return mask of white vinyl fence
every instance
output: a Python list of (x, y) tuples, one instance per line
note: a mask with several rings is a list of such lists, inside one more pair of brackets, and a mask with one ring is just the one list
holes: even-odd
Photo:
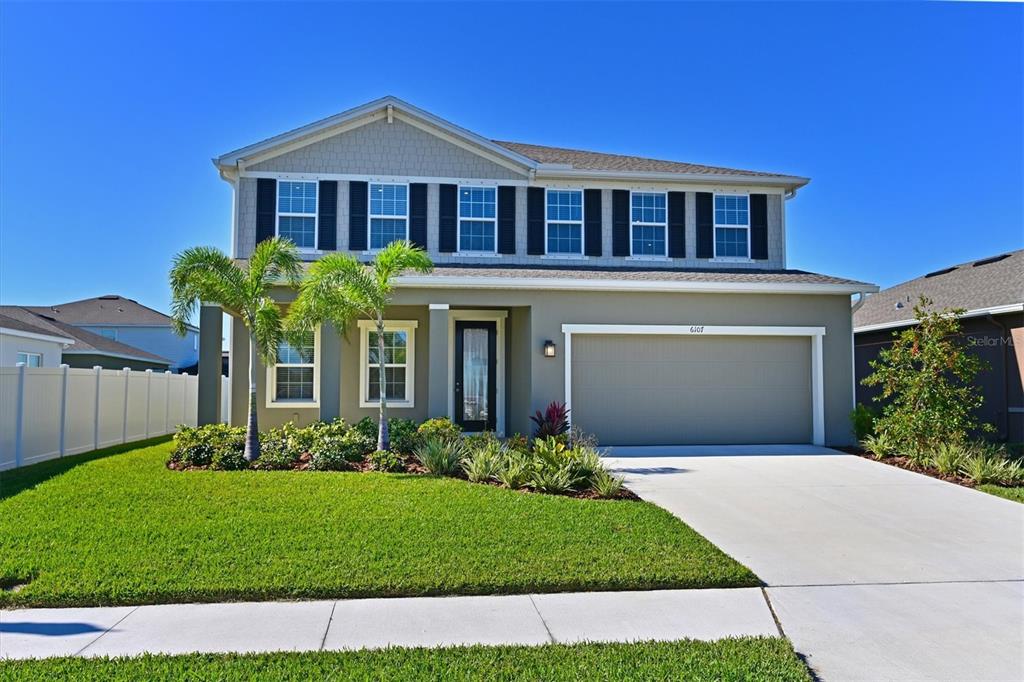
[[(100, 369), (72, 369), (65, 365), (55, 368), (30, 368), (21, 365), (14, 367), (0, 367), (0, 471), (41, 461), (171, 433), (181, 424), (193, 426), (197, 423), (198, 377), (164, 372)], [(225, 420), (230, 409), (229, 396), (222, 396), (221, 418)], [(222, 377), (222, 394), (229, 394), (226, 378)]]

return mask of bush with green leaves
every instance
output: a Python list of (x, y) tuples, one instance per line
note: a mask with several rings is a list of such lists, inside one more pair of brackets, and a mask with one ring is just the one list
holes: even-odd
[(376, 443), (378, 434), (378, 425), (371, 417), (363, 417), (351, 427), (362, 435), (375, 443)]
[(328, 471), (337, 471), (351, 469), (353, 463), (363, 461), (368, 453), (373, 451), (374, 443), (363, 434), (354, 429), (350, 429), (342, 435), (335, 433), (327, 433), (319, 434), (310, 448), (309, 468), (313, 470)]
[(291, 469), (299, 459), (306, 451), (311, 438), (310, 428), (299, 428), (289, 421), (281, 427), (268, 430), (260, 433), (261, 451), (261, 457), (252, 463), (252, 468), (267, 470), (280, 470)]
[(412, 455), (420, 443), (420, 439), (415, 421), (406, 419), (396, 418), (390, 418), (388, 423), (391, 451), (405, 455)]
[(448, 417), (429, 419), (420, 424), (417, 431), (422, 441), (428, 440), (432, 438), (441, 440), (450, 441), (458, 439), (461, 435), (462, 431), (461, 427), (453, 423)]
[(414, 456), (429, 473), (440, 476), (454, 476), (458, 472), (464, 457), (464, 447), (458, 439), (452, 440), (434, 435), (426, 438), (416, 451)]
[(571, 465), (567, 463), (560, 466), (544, 465), (535, 467), (530, 478), (529, 485), (538, 492), (553, 494), (567, 494), (577, 489), (581, 482), (575, 474)]
[(244, 451), (245, 429), (217, 423), (196, 427), (181, 426), (174, 437), (174, 446), (169, 457), (169, 463), (179, 463), (184, 466), (204, 467), (213, 464), (214, 458), (225, 463), (230, 457), (230, 452), (236, 451), (240, 453)]
[(860, 441), (861, 447), (876, 459), (880, 460), (893, 453), (893, 446), (889, 437), (884, 432), (879, 434), (869, 435)]
[(398, 454), (391, 451), (383, 451), (379, 450), (374, 452), (369, 456), (369, 460), (373, 469), (380, 472), (400, 472), (405, 470), (404, 462)]
[(495, 476), (496, 480), (504, 487), (515, 490), (527, 487), (531, 479), (533, 470), (529, 456), (524, 451), (506, 447), (506, 455), (502, 464)]
[(238, 449), (233, 447), (223, 447), (215, 451), (211, 463), (210, 468), (217, 470), (230, 471), (235, 471), (249, 468), (250, 462), (244, 458), (244, 444), (242, 449)]
[(962, 465), (960, 471), (963, 476), (977, 485), (1000, 482), (1003, 475), (1003, 460), (994, 457), (984, 450), (978, 449), (971, 454)]
[(617, 497), (621, 493), (623, 486), (623, 479), (603, 469), (591, 479), (591, 488), (598, 497), (605, 499), (609, 499)]
[(465, 435), (461, 438), (468, 452), (472, 452), (480, 448), (496, 444), (501, 444), (500, 439), (491, 431), (486, 431)]
[(506, 456), (504, 448), (500, 442), (495, 439), (484, 443), (471, 450), (469, 456), (463, 463), (463, 468), (469, 480), (476, 483), (485, 483), (495, 479), (498, 473), (502, 469)]
[(571, 466), (576, 477), (581, 481), (592, 482), (597, 475), (606, 471), (596, 450), (587, 446), (575, 446), (567, 451), (567, 458)]
[(958, 474), (965, 464), (967, 460), (971, 455), (971, 450), (962, 443), (941, 443), (932, 454), (930, 464), (940, 473), (944, 475), (951, 475)]
[(905, 454), (927, 452), (944, 442), (964, 442), (970, 433), (978, 429), (989, 432), (991, 425), (978, 423), (976, 412), (983, 402), (981, 390), (974, 380), (978, 372), (989, 367), (986, 363), (968, 351), (962, 338), (959, 317), (965, 311), (961, 309), (932, 310), (929, 298), (921, 297), (913, 312), (918, 324), (894, 333), (893, 345), (880, 351), (877, 359), (870, 362), (872, 373), (861, 382), (867, 386), (878, 386), (882, 391), (873, 399), (883, 405), (881, 414), (875, 421), (876, 432), (888, 434), (899, 450)]
[(875, 426), (876, 412), (862, 403), (857, 402), (855, 409), (849, 414), (853, 432), (857, 442), (861, 442), (870, 436), (875, 435)]

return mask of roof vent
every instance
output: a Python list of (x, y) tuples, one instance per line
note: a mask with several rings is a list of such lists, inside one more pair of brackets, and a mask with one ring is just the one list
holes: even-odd
[(924, 276), (925, 278), (929, 278), (946, 274), (953, 271), (957, 269), (957, 265), (943, 269), (939, 270), (929, 273)]
[(895, 309), (899, 310), (903, 308), (904, 308), (904, 306), (903, 302), (899, 301), (894, 304)]
[(974, 262), (972, 267), (977, 267), (982, 266), (1001, 261), (1005, 259), (1010, 257), (1011, 254), (1007, 253), (979, 260)]
[(101, 300), (117, 300), (121, 297), (117, 295), (103, 295), (98, 298)]

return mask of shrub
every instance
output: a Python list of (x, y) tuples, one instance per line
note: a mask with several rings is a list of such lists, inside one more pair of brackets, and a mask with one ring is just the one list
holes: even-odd
[(596, 436), (585, 432), (577, 426), (573, 425), (568, 432), (568, 442), (574, 447), (581, 447), (593, 449), (597, 448), (598, 442)]
[(506, 445), (509, 450), (521, 453), (528, 451), (529, 447), (529, 441), (527, 437), (521, 434), (516, 433), (506, 439)]
[(853, 432), (857, 441), (862, 442), (868, 437), (875, 434), (874, 424), (876, 416), (875, 412), (863, 404), (858, 402), (855, 408), (850, 414), (850, 418)]
[(931, 465), (943, 475), (950, 475), (958, 473), (965, 464), (967, 459), (971, 454), (968, 448), (961, 444), (957, 443), (941, 443), (931, 457)]
[(929, 467), (932, 463), (932, 456), (931, 449), (913, 444), (908, 447), (904, 453), (905, 457), (915, 466), (922, 469)]
[(544, 439), (565, 434), (569, 429), (568, 415), (569, 411), (564, 403), (552, 401), (543, 412), (539, 410), (530, 418), (536, 426), (534, 433), (534, 439)]
[(533, 458), (537, 460), (541, 466), (548, 466), (557, 468), (567, 463), (568, 457), (568, 449), (564, 441), (556, 437), (547, 437), (534, 440), (532, 451)]
[(230, 471), (247, 469), (250, 463), (244, 458), (244, 448), (240, 450), (230, 447), (223, 447), (216, 450), (213, 455), (211, 463), (211, 469)]
[(977, 485), (1000, 481), (1003, 475), (1003, 460), (993, 458), (991, 454), (979, 449), (970, 455), (963, 464), (960, 471), (967, 478)]
[(436, 436), (430, 436), (416, 451), (415, 456), (421, 464), (429, 473), (440, 476), (453, 476), (458, 470), (464, 456), (463, 445), (457, 440), (449, 440)]
[(483, 483), (495, 479), (503, 464), (505, 457), (505, 453), (500, 443), (496, 439), (471, 451), (471, 456), (462, 464), (469, 480), (478, 483)]
[(573, 491), (579, 482), (572, 469), (571, 465), (565, 464), (561, 466), (539, 466), (534, 469), (529, 484), (537, 491), (550, 494), (563, 494)]
[(404, 462), (396, 453), (389, 451), (383, 451), (377, 450), (368, 457), (374, 470), (384, 472), (394, 472), (405, 471)]
[(397, 418), (390, 418), (388, 422), (390, 445), (392, 451), (404, 455), (411, 455), (419, 445), (420, 441), (416, 423), (412, 420)]
[[(933, 448), (943, 442), (962, 442), (968, 434), (979, 426), (975, 411), (983, 402), (980, 387), (974, 383), (975, 376), (988, 365), (967, 350), (961, 338), (959, 317), (964, 311), (960, 309), (932, 310), (930, 299), (922, 297), (914, 309), (914, 317), (921, 322), (895, 334), (892, 346), (880, 351), (878, 358), (870, 363), (873, 372), (861, 382), (867, 386), (880, 386), (881, 392), (874, 400), (883, 403), (882, 414), (876, 419), (876, 429), (889, 435), (900, 450), (919, 452)], [(992, 430), (992, 425), (981, 424), (982, 430)]]
[(259, 459), (252, 463), (253, 468), (268, 470), (278, 470), (292, 468), (306, 450), (303, 446), (309, 439), (305, 429), (297, 429), (290, 421), (280, 428), (268, 430), (260, 434), (261, 448), (261, 454)]
[(425, 441), (432, 438), (444, 441), (451, 441), (459, 438), (462, 431), (461, 427), (453, 423), (448, 417), (430, 419), (424, 422), (418, 427), (417, 431), (422, 441)]
[(351, 468), (351, 463), (362, 461), (368, 453), (373, 450), (373, 444), (368, 441), (365, 436), (354, 429), (350, 429), (342, 435), (324, 434), (316, 440), (310, 450), (309, 468), (314, 470), (331, 471), (345, 470)]
[(186, 466), (210, 466), (215, 458), (226, 461), (229, 456), (228, 451), (237, 451), (240, 456), (244, 449), (245, 429), (241, 427), (234, 427), (224, 424), (211, 424), (198, 427), (181, 427), (174, 437), (174, 447), (169, 457), (169, 462), (176, 462)]
[(520, 489), (526, 487), (532, 478), (532, 469), (528, 458), (523, 451), (507, 449), (505, 458), (495, 477), (498, 482), (509, 489)]
[(623, 486), (623, 479), (614, 475), (603, 469), (591, 479), (591, 486), (593, 491), (601, 498), (608, 499), (616, 497), (620, 494)]
[(876, 459), (880, 460), (889, 455), (893, 450), (891, 440), (887, 437), (885, 433), (879, 433), (875, 435), (869, 435), (860, 441), (862, 447)]
[(577, 446), (568, 451), (567, 456), (575, 477), (582, 482), (593, 482), (596, 476), (606, 472), (599, 455), (597, 451), (590, 447), (582, 446)]
[(490, 431), (483, 431), (483, 432), (465, 435), (462, 440), (468, 451), (472, 452), (484, 447), (495, 445), (500, 445), (500, 441), (494, 433)]
[(352, 428), (364, 437), (375, 443), (377, 442), (379, 426), (376, 421), (369, 417), (364, 417), (355, 424)]

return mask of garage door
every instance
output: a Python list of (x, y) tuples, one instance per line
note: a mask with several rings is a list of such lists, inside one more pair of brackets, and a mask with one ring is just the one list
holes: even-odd
[(572, 364), (572, 422), (586, 432), (594, 434), (602, 445), (628, 445), (780, 443), (806, 443), (812, 440), (811, 377), (811, 343), (807, 337), (596, 335), (573, 335)]

